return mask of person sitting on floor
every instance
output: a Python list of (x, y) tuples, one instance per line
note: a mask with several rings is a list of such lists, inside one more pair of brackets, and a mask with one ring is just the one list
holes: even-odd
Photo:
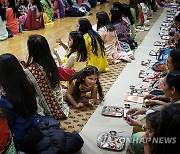
[(52, 23), (52, 22), (54, 19), (54, 13), (53, 8), (51, 2), (50, 2), (47, 0), (40, 0), (40, 2), (43, 8), (44, 12), (43, 11), (43, 16), (44, 24), (47, 25), (48, 23)]
[(56, 50), (53, 50), (53, 52), (56, 56), (59, 63), (59, 67), (58, 67), (61, 80), (68, 80), (75, 71), (77, 72), (81, 70), (85, 67), (86, 67), (87, 53), (87, 52), (83, 35), (81, 32), (77, 31), (73, 31), (69, 33), (68, 47), (62, 42), (60, 38), (56, 40), (57, 44), (58, 42), (60, 46), (61, 44), (62, 46), (66, 51), (67, 49), (67, 58), (68, 58), (66, 62), (64, 63), (63, 64), (59, 55)]
[(104, 96), (103, 94), (101, 85), (99, 81), (99, 73), (97, 68), (93, 66), (88, 66), (82, 70), (81, 71), (74, 74), (69, 81), (70, 85), (67, 91), (67, 92), (66, 96), (68, 101), (76, 108), (81, 108), (85, 106), (85, 105), (92, 106), (96, 105), (97, 103), (97, 94), (99, 94), (99, 99), (102, 100), (103, 100)]
[(16, 6), (15, 0), (6, 0), (6, 7), (7, 5), (6, 12), (6, 25), (8, 30), (14, 34), (12, 35), (17, 35), (19, 32), (19, 23), (18, 18), (20, 15)]
[(146, 115), (146, 123), (141, 127), (143, 128), (145, 132), (140, 132), (132, 134), (130, 141), (129, 148), (127, 149), (131, 152), (129, 153), (138, 154), (146, 154), (147, 150), (149, 150), (149, 149), (146, 148), (150, 145), (150, 151), (152, 151), (153, 147), (152, 145), (153, 145), (152, 141), (157, 131), (158, 125), (158, 119), (160, 115), (160, 112), (159, 111), (153, 112)]
[[(28, 79), (21, 66), (19, 62), (15, 56), (11, 54), (4, 54), (0, 56), (0, 75), (1, 73), (0, 81), (2, 87), (3, 93), (0, 99), (0, 107), (4, 110), (10, 129), (12, 133), (14, 143), (17, 151), (21, 151), (27, 153), (53, 153), (55, 154), (60, 153), (71, 154), (77, 152), (82, 147), (84, 142), (80, 135), (76, 132), (70, 133), (60, 129), (60, 123), (56, 120), (49, 116), (44, 116), (46, 117), (40, 116), (37, 112), (37, 104), (35, 95), (35, 91), (32, 83)], [(8, 74), (11, 72), (11, 75)]]
[(6, 9), (4, 8), (2, 3), (0, 1), (0, 41), (4, 40), (8, 38), (8, 32), (7, 31), (5, 22), (6, 18)]
[(7, 120), (4, 114), (4, 113), (0, 107), (0, 127), (1, 125), (0, 130), (0, 153), (3, 154), (16, 154), (16, 149), (15, 149), (13, 141), (11, 132), (9, 128)]
[[(166, 154), (175, 153), (179, 150), (180, 140), (180, 135), (179, 131), (180, 123), (180, 105), (179, 103), (177, 104), (172, 104), (166, 107), (161, 111), (160, 116), (158, 120), (158, 126), (157, 131), (154, 137), (156, 139), (161, 139), (159, 138), (167, 139), (165, 140), (164, 141), (163, 139), (164, 143), (163, 145), (162, 142), (155, 143), (152, 152), (149, 150), (148, 153), (149, 154), (153, 153), (158, 154)], [(168, 144), (165, 141), (168, 139), (172, 139), (171, 140)], [(178, 73), (178, 79), (180, 82), (180, 73)], [(148, 149), (150, 149), (150, 145), (147, 145), (147, 149)], [(174, 75), (176, 74), (177, 76), (176, 72)]]
[[(131, 62), (130, 53), (130, 51), (126, 53), (121, 46), (117, 36), (115, 27), (111, 23), (107, 13), (103, 11), (101, 12), (99, 12), (96, 14), (97, 26), (98, 33), (101, 37), (104, 42), (105, 48), (105, 52), (109, 63), (111, 64), (115, 64), (121, 61), (121, 60), (129, 62)], [(132, 55), (132, 52), (131, 53)]]
[(42, 111), (41, 112), (45, 115), (53, 115), (54, 118), (59, 119), (63, 119), (68, 117), (69, 113), (69, 108), (66, 102), (63, 101), (63, 96), (62, 89), (60, 83), (60, 78), (57, 66), (53, 58), (47, 41), (46, 38), (40, 35), (30, 35), (27, 42), (28, 48), (28, 59), (26, 63), (24, 62), (25, 71), (28, 77), (31, 81), (36, 89), (38, 101), (38, 105), (40, 106)]
[(25, 20), (23, 26), (24, 24), (24, 30), (36, 30), (44, 27), (43, 16), (43, 8), (39, 0), (30, 0), (28, 5), (28, 9), (27, 16)]
[(83, 33), (86, 45), (87, 53), (87, 65), (89, 65), (97, 67), (100, 72), (104, 72), (108, 71), (108, 63), (107, 59), (105, 55), (105, 50), (104, 43), (100, 35), (92, 29), (92, 26), (89, 20), (85, 18), (79, 18), (77, 24), (77, 30), (82, 32)]

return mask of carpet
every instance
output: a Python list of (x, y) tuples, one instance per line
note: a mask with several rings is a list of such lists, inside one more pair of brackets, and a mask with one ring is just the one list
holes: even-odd
[[(61, 129), (65, 130), (66, 131), (71, 132), (75, 131), (80, 132), (91, 116), (92, 115), (99, 104), (100, 102), (95, 105), (96, 106), (90, 107), (86, 107), (82, 109), (75, 109), (74, 107), (70, 106), (70, 112), (69, 117), (65, 120), (60, 120), (61, 125)], [(100, 75), (100, 82), (102, 86), (104, 94), (105, 95), (111, 87), (116, 80), (127, 63), (123, 62), (120, 63), (115, 65), (109, 65), (109, 71)], [(161, 7), (158, 11), (154, 12), (153, 17), (148, 24), (149, 24), (149, 28), (151, 28), (160, 15), (164, 9), (162, 8)], [(148, 32), (149, 31), (145, 31), (141, 32), (136, 32), (136, 40), (138, 43), (139, 44), (141, 43)]]

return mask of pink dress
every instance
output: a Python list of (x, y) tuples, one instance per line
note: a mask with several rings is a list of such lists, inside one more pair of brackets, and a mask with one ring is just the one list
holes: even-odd
[(15, 35), (19, 33), (19, 25), (18, 18), (14, 17), (15, 16), (12, 8), (7, 8), (6, 11), (6, 18), (7, 28)]

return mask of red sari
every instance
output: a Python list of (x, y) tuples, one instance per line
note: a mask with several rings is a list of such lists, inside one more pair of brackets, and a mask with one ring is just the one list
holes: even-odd
[(24, 29), (27, 30), (36, 30), (41, 28), (44, 27), (44, 23), (42, 17), (39, 18), (41, 19), (36, 19), (36, 14), (35, 16), (37, 7), (35, 6), (31, 6), (28, 11), (26, 19), (24, 25)]
[(10, 137), (10, 132), (7, 122), (7, 120), (5, 119), (0, 118), (0, 152), (4, 150), (6, 147)]

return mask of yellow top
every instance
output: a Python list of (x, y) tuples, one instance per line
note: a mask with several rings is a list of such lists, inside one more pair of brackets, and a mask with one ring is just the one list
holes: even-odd
[(104, 56), (102, 57), (101, 51), (99, 43), (98, 44), (98, 51), (97, 49), (98, 56), (94, 54), (93, 55), (92, 49), (93, 51), (91, 43), (92, 42), (91, 38), (87, 32), (86, 34), (84, 34), (85, 43), (86, 43), (87, 52), (88, 56), (87, 54), (88, 59), (87, 61), (87, 65), (89, 65), (97, 67), (100, 72), (104, 72), (108, 71), (109, 67), (108, 69), (108, 62), (106, 56)]

